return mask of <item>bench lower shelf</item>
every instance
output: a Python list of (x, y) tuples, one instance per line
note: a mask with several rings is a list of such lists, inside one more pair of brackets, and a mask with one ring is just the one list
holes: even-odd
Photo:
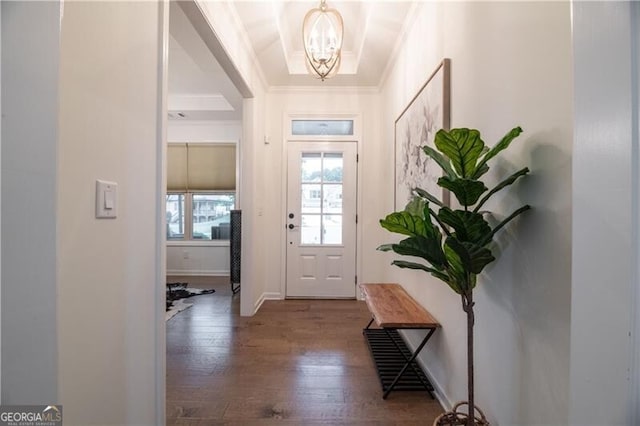
[[(387, 395), (390, 388), (400, 372), (412, 355), (398, 331), (394, 329), (373, 329), (367, 328), (362, 331), (369, 346), (381, 383), (383, 392)], [(432, 398), (434, 398), (433, 387), (417, 362), (413, 361), (393, 387), (393, 390), (418, 391), (428, 391)]]

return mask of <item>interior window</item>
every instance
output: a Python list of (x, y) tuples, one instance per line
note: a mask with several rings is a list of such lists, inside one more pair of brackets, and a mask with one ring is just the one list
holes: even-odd
[(184, 239), (185, 229), (185, 194), (166, 194), (166, 212), (167, 240), (180, 240)]
[(230, 214), (235, 205), (235, 194), (231, 193), (217, 193), (213, 194), (192, 194), (192, 203), (193, 239), (204, 240), (229, 240), (230, 236)]
[(166, 206), (167, 240), (230, 240), (230, 212), (235, 208), (236, 200), (236, 145), (227, 143), (175, 143), (168, 146), (168, 162)]

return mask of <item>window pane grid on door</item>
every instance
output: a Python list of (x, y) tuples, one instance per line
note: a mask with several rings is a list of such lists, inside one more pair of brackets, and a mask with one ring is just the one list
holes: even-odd
[(343, 153), (322, 153), (315, 152), (311, 153), (302, 153), (301, 164), (301, 245), (342, 245), (342, 221), (343, 207), (342, 203), (343, 169)]
[(342, 215), (323, 215), (322, 218), (323, 240), (323, 244), (327, 244), (336, 245), (342, 244)]
[(342, 184), (324, 184), (322, 192), (322, 213), (342, 214)]
[(322, 184), (302, 184), (301, 187), (302, 192), (301, 195), (301, 214), (318, 214), (322, 213), (321, 207), (322, 191)]

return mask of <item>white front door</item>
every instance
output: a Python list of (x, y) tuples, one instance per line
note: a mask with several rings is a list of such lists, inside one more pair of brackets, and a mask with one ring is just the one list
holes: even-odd
[(288, 142), (288, 174), (286, 238), (287, 256), (286, 297), (347, 298), (355, 298), (356, 254), (357, 143), (353, 142)]

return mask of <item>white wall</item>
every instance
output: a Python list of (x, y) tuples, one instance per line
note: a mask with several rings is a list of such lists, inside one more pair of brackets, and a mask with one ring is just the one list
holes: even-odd
[(2, 404), (59, 403), (57, 369), (58, 347), (58, 333), (56, 317), (56, 186), (57, 124), (60, 8), (58, 3), (2, 2), (2, 202)]
[[(476, 401), (485, 411), (493, 425), (530, 424), (559, 425), (568, 422), (569, 366), (569, 333), (571, 281), (571, 155), (572, 135), (570, 3), (526, 2), (443, 2), (422, 4), (383, 89), (386, 158), (393, 158), (393, 121), (444, 56), (452, 59), (452, 127), (478, 127), (489, 146), (495, 144), (503, 134), (516, 125), (521, 125), (525, 132), (493, 166), (487, 178), (493, 183), (525, 165), (531, 169), (531, 175), (486, 206), (502, 217), (526, 202), (534, 207), (499, 236), (496, 250), (500, 258), (479, 277), (476, 297)], [(401, 282), (443, 325), (429, 344), (422, 359), (446, 404), (466, 398), (466, 324), (459, 297), (444, 284), (423, 273), (388, 267), (385, 280)], [(393, 189), (387, 185), (383, 194), (390, 212), (393, 207)], [(387, 160), (383, 174), (392, 182), (393, 162)], [(378, 254), (377, 262), (392, 261), (394, 255)], [(375, 243), (390, 242), (394, 236), (387, 234)]]
[[(162, 335), (164, 324), (155, 313), (162, 311), (157, 294), (164, 290), (164, 277), (158, 271), (162, 266), (159, 215), (162, 138), (158, 124), (163, 99), (160, 91), (162, 34), (168, 30), (160, 28), (162, 5), (155, 2), (65, 2), (61, 33), (57, 208), (56, 220), (58, 235), (57, 254), (59, 370), (59, 400), (64, 406), (65, 424), (151, 425), (163, 423), (164, 378), (158, 365), (164, 360)], [(118, 218), (98, 221), (94, 216), (95, 181), (99, 178), (118, 182)]]
[[(2, 394), (2, 351), (2, 320), (1, 308), (2, 304), (1, 302), (2, 288), (2, 282), (1, 278), (2, 274), (1, 249), (1, 243), (0, 246), (0, 404), (2, 400), (1, 396)], [(1, 12), (2, 8), (0, 5), (0, 83), (2, 78), (1, 65), (2, 52), (1, 41), (2, 28), (1, 21), (2, 14)], [(0, 153), (2, 149), (2, 123), (0, 120)], [(0, 95), (0, 117), (2, 116), (1, 99), (1, 92)], [(0, 192), (0, 219), (1, 217), (1, 190)], [(1, 165), (0, 167), (0, 188), (1, 186)], [(0, 222), (0, 240), (1, 242), (1, 230), (1, 219)], [(1, 153), (0, 155), (0, 166), (1, 164)], [(1, 91), (1, 83), (0, 85), (0, 93)]]
[(265, 290), (266, 253), (264, 247), (265, 240), (264, 235), (268, 228), (260, 209), (262, 182), (263, 174), (259, 171), (265, 166), (263, 149), (261, 142), (265, 133), (265, 83), (257, 64), (257, 60), (229, 4), (224, 2), (207, 2), (200, 0), (194, 1), (215, 35), (216, 40), (207, 45), (214, 50), (213, 54), (244, 97), (242, 111), (242, 135), (239, 153), (240, 159), (240, 175), (238, 185), (240, 192), (238, 206), (242, 211), (242, 260), (241, 315), (248, 316), (253, 315), (262, 303)]
[(267, 225), (262, 246), (267, 255), (265, 298), (284, 298), (285, 263), (284, 265), (285, 227), (286, 213), (282, 204), (286, 202), (286, 189), (283, 184), (286, 177), (286, 142), (287, 132), (285, 119), (288, 114), (358, 114), (362, 131), (359, 146), (360, 159), (358, 188), (360, 204), (358, 208), (360, 236), (358, 254), (359, 264), (364, 266), (358, 271), (359, 282), (377, 281), (382, 273), (382, 265), (375, 259), (376, 253), (372, 249), (375, 234), (379, 234), (377, 221), (383, 214), (384, 197), (380, 197), (380, 184), (379, 180), (381, 165), (385, 162), (384, 151), (380, 146), (389, 143), (380, 137), (381, 127), (379, 100), (379, 93), (369, 88), (308, 88), (279, 88), (269, 93), (267, 99), (267, 123), (266, 133), (269, 137), (271, 144), (261, 146), (261, 185), (260, 194), (266, 194), (259, 199), (259, 208)]
[(268, 281), (266, 274), (267, 251), (274, 248), (266, 244), (266, 234), (271, 224), (266, 223), (261, 208), (261, 204), (265, 194), (260, 191), (264, 189), (261, 170), (264, 166), (264, 151), (259, 141), (265, 133), (265, 94), (260, 88), (255, 97), (243, 100), (243, 142), (241, 146), (241, 173), (240, 180), (241, 196), (239, 203), (242, 214), (241, 286), (241, 315), (246, 316), (252, 315), (258, 310), (264, 299), (265, 288)]
[(638, 88), (637, 68), (632, 69), (632, 42), (637, 46), (639, 36), (637, 27), (632, 30), (632, 19), (638, 18), (629, 2), (573, 2), (575, 132), (573, 154), (573, 272), (571, 328), (570, 425), (611, 425), (638, 424), (632, 417), (639, 404), (632, 387), (640, 382), (637, 371), (631, 376), (633, 349), (632, 341), (635, 330), (632, 325), (633, 317), (640, 309), (634, 295), (637, 291), (638, 229), (638, 99), (632, 92)]
[(230, 248), (228, 242), (213, 246), (194, 243), (167, 243), (167, 275), (206, 276), (224, 276), (229, 275), (230, 269)]
[(242, 133), (242, 125), (241, 121), (203, 121), (187, 120), (183, 121), (175, 120), (168, 121), (168, 130), (167, 139), (169, 143), (174, 142), (188, 142), (192, 143), (203, 142), (237, 142), (241, 139)]
[[(640, 424), (640, 220), (636, 219), (640, 217), (640, 184), (632, 185), (634, 197), (632, 209), (634, 220), (633, 237), (636, 259), (633, 277), (635, 285), (635, 291), (632, 298), (635, 320), (633, 324), (633, 339), (635, 343), (635, 354), (632, 359), (631, 380), (631, 424)], [(632, 3), (631, 25), (632, 43), (633, 50), (632, 55), (633, 59), (631, 75), (635, 77), (633, 81), (635, 86), (633, 104), (633, 137), (636, 142), (634, 155), (636, 167), (633, 168), (633, 182), (640, 182), (640, 167), (636, 166), (640, 163), (640, 115), (640, 82), (638, 76), (640, 72), (640, 4)]]

